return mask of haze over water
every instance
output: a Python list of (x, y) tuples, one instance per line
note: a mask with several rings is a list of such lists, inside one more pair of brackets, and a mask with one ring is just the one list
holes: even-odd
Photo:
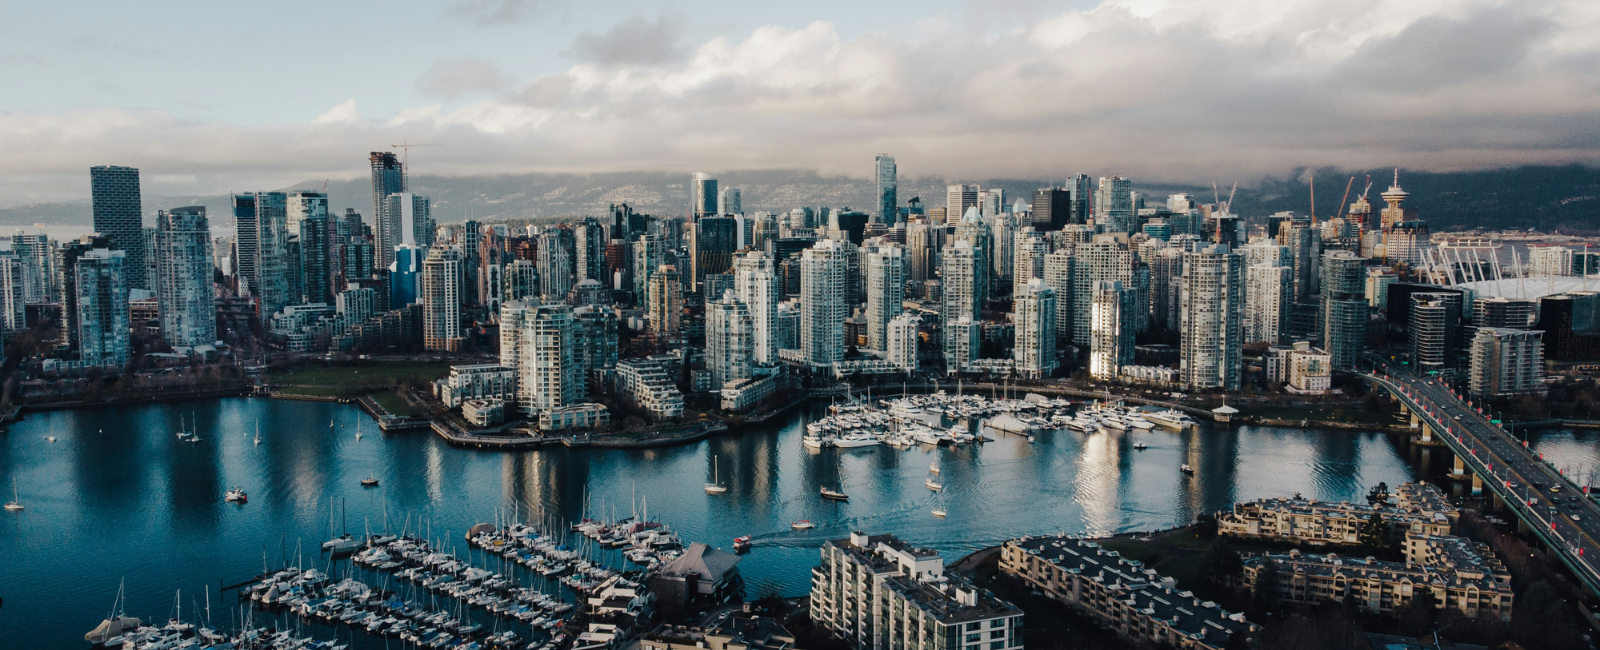
[[(127, 615), (165, 621), (181, 588), (186, 616), (208, 587), (216, 624), (226, 628), (233, 595), (218, 597), (219, 584), (240, 582), (301, 552), (305, 567), (328, 568), (317, 546), (340, 529), (424, 533), (465, 555), (465, 528), (519, 511), (521, 519), (574, 521), (586, 515), (627, 517), (638, 504), (684, 537), (728, 549), (735, 536), (753, 535), (757, 546), (740, 564), (750, 598), (769, 592), (803, 595), (821, 542), (858, 530), (892, 533), (955, 557), (1018, 535), (1061, 532), (1094, 535), (1168, 528), (1239, 501), (1298, 492), (1322, 500), (1359, 500), (1370, 485), (1408, 481), (1414, 473), (1384, 434), (1254, 427), (1108, 435), (1063, 431), (1039, 435), (1035, 444), (1004, 434), (988, 445), (953, 448), (808, 450), (800, 443), (804, 424), (821, 414), (803, 411), (774, 429), (678, 447), (640, 450), (547, 450), (509, 453), (454, 449), (428, 433), (380, 434), (371, 420), (351, 406), (312, 402), (232, 399), (95, 410), (34, 413), (0, 436), (0, 482), (8, 493), (15, 476), (26, 511), (0, 515), (0, 638), (16, 648), (85, 648), (82, 636), (106, 616), (121, 580), (126, 579)], [(936, 457), (941, 465), (948, 519), (930, 516), (939, 498), (922, 485)], [(178, 441), (180, 419), (198, 422), (199, 444)], [(819, 487), (841, 487), (852, 499), (842, 505), (819, 499)], [(224, 503), (222, 493), (234, 485), (250, 493), (246, 505)], [(728, 493), (709, 496), (714, 457)], [(814, 531), (791, 532), (792, 520), (813, 520)], [(358, 484), (369, 473), (381, 480), (377, 489)], [(1178, 471), (1184, 462), (1198, 468), (1193, 478)], [(1131, 445), (1142, 439), (1151, 448), (1136, 452)], [(252, 442), (259, 421), (262, 444)]]

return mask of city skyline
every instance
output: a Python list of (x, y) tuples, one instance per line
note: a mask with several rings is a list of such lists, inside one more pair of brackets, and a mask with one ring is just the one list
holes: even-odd
[[(1133, 178), (1203, 182), (1248, 179), (1304, 165), (1367, 167), (1385, 164), (1436, 170), (1600, 160), (1590, 133), (1598, 92), (1580, 77), (1596, 19), (1578, 3), (1553, 1), (1492, 8), (1459, 3), (1288, 4), (1268, 17), (1235, 3), (1139, 5), (1110, 0), (1069, 9), (960, 3), (919, 5), (920, 12), (816, 6), (717, 15), (633, 3), (623, 12), (548, 3), (466, 2), (410, 5), (385, 14), (384, 23), (401, 30), (427, 20), (436, 35), (400, 57), (350, 56), (308, 82), (302, 66), (245, 69), (265, 84), (294, 82), (301, 92), (262, 95), (229, 90), (238, 68), (228, 46), (214, 60), (181, 61), (177, 50), (129, 42), (102, 24), (61, 20), (54, 9), (15, 10), (20, 37), (0, 68), (0, 80), (37, 90), (0, 103), (0, 194), (7, 205), (76, 198), (85, 193), (73, 170), (105, 162), (161, 171), (146, 190), (153, 194), (212, 193), (354, 175), (345, 153), (409, 141), (447, 145), (411, 152), (431, 173), (808, 168), (866, 178), (872, 170), (856, 161), (883, 151), (896, 152), (903, 175), (1058, 177), (1085, 167)], [(158, 9), (113, 17), (156, 34), (184, 28), (204, 41), (255, 42), (256, 33), (192, 29), (197, 22), (241, 17), (219, 8), (194, 12)], [(1489, 86), (1504, 88), (1491, 105), (1468, 106), (1451, 98)], [(260, 26), (277, 24), (298, 14), (236, 9)], [(297, 42), (307, 37), (287, 28), (261, 31)], [(96, 48), (66, 52), (61, 44), (89, 40)], [(1033, 146), (1039, 141), (1071, 142), (1071, 148)]]

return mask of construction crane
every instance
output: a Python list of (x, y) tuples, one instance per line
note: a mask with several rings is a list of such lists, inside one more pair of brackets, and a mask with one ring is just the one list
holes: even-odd
[(1334, 219), (1338, 219), (1342, 217), (1350, 191), (1353, 186), (1354, 176), (1350, 176), (1347, 186), (1341, 199), (1338, 205)]
[(420, 147), (445, 146), (441, 144), (428, 143), (424, 144), (411, 144), (408, 139), (401, 144), (391, 144), (390, 147), (404, 150), (403, 157), (403, 163), (405, 168), (409, 169), (409, 148)]

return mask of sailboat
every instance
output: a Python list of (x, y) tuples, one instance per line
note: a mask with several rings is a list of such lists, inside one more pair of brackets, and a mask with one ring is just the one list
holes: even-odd
[(941, 472), (941, 468), (939, 464), (937, 459), (936, 459), (930, 463), (929, 469), (931, 473), (938, 474)]
[(938, 492), (942, 491), (943, 485), (937, 474), (930, 474), (929, 478), (926, 479), (924, 483), (927, 488), (933, 491)]
[(20, 503), (20, 499), (17, 490), (17, 482), (14, 476), (14, 499), (4, 505), (4, 509), (8, 511), (20, 511), (24, 509), (24, 506)]
[(360, 429), (360, 421), (359, 416), (356, 423), (355, 436), (357, 441), (361, 440), (362, 436)]
[(256, 431), (254, 441), (254, 445), (260, 445), (262, 441), (260, 436), (259, 429), (259, 419), (256, 424)]
[(719, 468), (719, 457), (714, 456), (714, 478), (713, 482), (705, 484), (704, 488), (705, 492), (712, 494), (720, 494), (726, 492), (728, 488), (720, 483)]
[(936, 504), (930, 513), (937, 518), (945, 518), (947, 515), (943, 494), (942, 492), (939, 492), (939, 496)]

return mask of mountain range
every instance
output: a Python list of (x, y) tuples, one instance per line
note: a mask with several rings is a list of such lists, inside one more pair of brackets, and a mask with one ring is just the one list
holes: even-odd
[[(1600, 169), (1570, 164), (1566, 166), (1531, 166), (1485, 171), (1449, 172), (1398, 171), (1400, 184), (1410, 195), (1406, 203), (1436, 231), (1516, 228), (1583, 233), (1600, 232)], [(433, 216), (438, 222), (519, 220), (550, 221), (577, 216), (602, 216), (608, 203), (630, 203), (637, 211), (660, 216), (686, 214), (689, 202), (689, 174), (671, 172), (618, 172), (589, 174), (536, 173), (483, 176), (414, 176), (408, 181), (413, 192), (431, 196)], [(1283, 211), (1310, 212), (1310, 179), (1316, 178), (1316, 214), (1323, 219), (1334, 215), (1349, 178), (1356, 177), (1346, 203), (1355, 200), (1371, 179), (1370, 200), (1381, 205), (1378, 195), (1394, 181), (1394, 169), (1356, 171), (1303, 168), (1241, 184), (1234, 195), (1231, 211), (1252, 219)], [(740, 188), (744, 211), (782, 211), (801, 206), (851, 207), (871, 211), (875, 184), (869, 179), (824, 175), (804, 170), (729, 171), (715, 174), (723, 188)], [(943, 206), (946, 183), (960, 182), (1005, 190), (1007, 205), (1029, 197), (1032, 190), (1063, 182), (1059, 179), (952, 179), (921, 177), (900, 180), (900, 203), (919, 196), (927, 207)], [(92, 220), (88, 198), (74, 201), (36, 204), (0, 209), (0, 226), (50, 225), (91, 227)], [(370, 218), (372, 203), (369, 180), (360, 177), (340, 182), (306, 181), (281, 190), (326, 188), (334, 213), (353, 207)], [(228, 194), (196, 196), (145, 196), (146, 224), (153, 224), (156, 210), (188, 205), (205, 205), (215, 227), (231, 226)], [(1173, 193), (1189, 193), (1200, 203), (1229, 197), (1231, 186), (1141, 183), (1136, 179), (1134, 187), (1153, 204)]]

